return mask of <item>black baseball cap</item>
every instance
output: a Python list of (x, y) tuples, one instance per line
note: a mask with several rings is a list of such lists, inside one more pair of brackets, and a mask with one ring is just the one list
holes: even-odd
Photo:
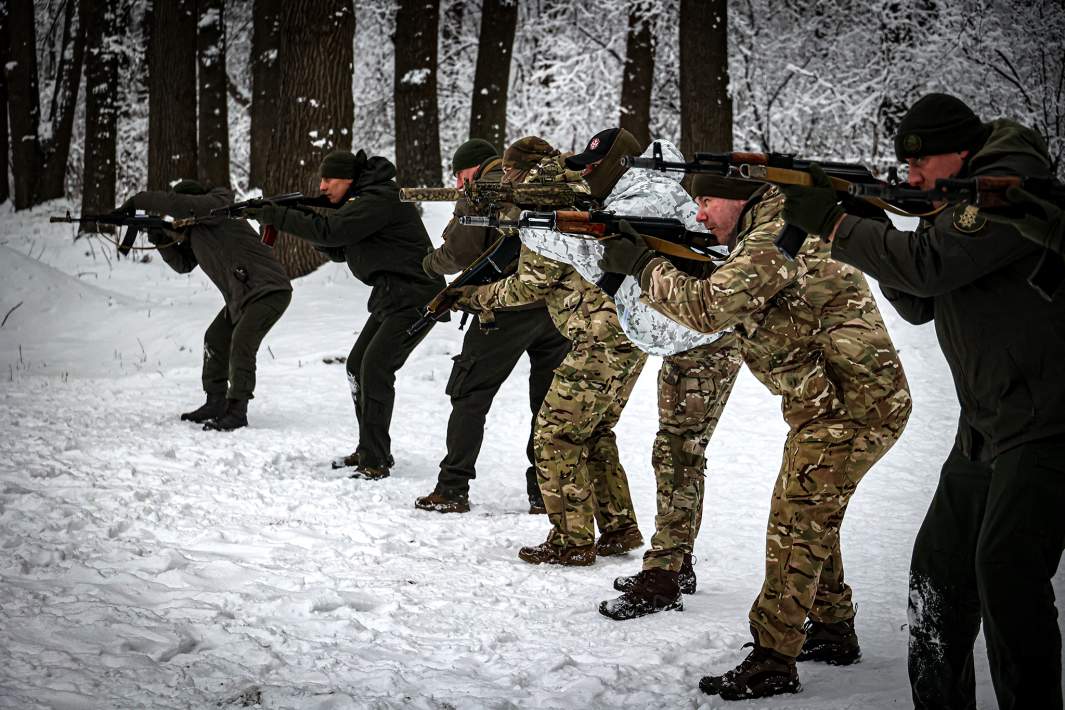
[(617, 127), (601, 131), (591, 138), (583, 152), (571, 156), (565, 159), (566, 168), (574, 169), (582, 169), (588, 165), (604, 159), (608, 153), (621, 129)]

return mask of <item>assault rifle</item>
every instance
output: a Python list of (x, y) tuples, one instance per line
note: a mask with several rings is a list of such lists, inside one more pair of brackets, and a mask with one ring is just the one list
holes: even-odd
[[(619, 223), (624, 220), (646, 239), (647, 245), (658, 252), (676, 257), (700, 261), (726, 258), (727, 254), (710, 233), (688, 231), (683, 223), (673, 218), (656, 218), (631, 215), (620, 215), (607, 211), (570, 211), (550, 212), (522, 211), (516, 220), (500, 220), (494, 217), (463, 216), (458, 219), (462, 225), (512, 229), (525, 229), (555, 231), (567, 234), (585, 236), (599, 240), (620, 234)], [(613, 297), (624, 279), (625, 275), (606, 273), (595, 284)]]
[[(141, 230), (180, 229), (191, 224), (178, 225), (172, 217), (151, 215), (141, 211), (131, 214), (116, 212), (99, 215), (84, 215), (80, 217), (73, 217), (69, 212), (64, 216), (54, 216), (49, 219), (49, 223), (64, 223), (77, 224), (85, 227), (85, 231), (96, 233), (101, 233), (100, 225), (119, 227), (126, 227), (125, 235), (118, 245), (118, 253), (125, 257), (132, 250), (137, 237)], [(187, 223), (191, 220), (182, 220)]]
[(939, 202), (951, 204), (969, 204), (980, 208), (1002, 210), (1008, 214), (1014, 208), (1004, 195), (1010, 187), (1019, 187), (1049, 202), (1065, 207), (1065, 184), (1053, 178), (1041, 178), (1014, 176), (987, 176), (964, 178), (938, 179), (931, 190), (922, 190), (902, 185), (852, 184), (849, 189), (851, 195), (864, 198), (873, 198), (889, 202)]
[(547, 183), (529, 183), (519, 184), (476, 181), (466, 183), (463, 188), (400, 188), (400, 200), (406, 202), (443, 201), (452, 202), (465, 198), (474, 210), (481, 213), (493, 213), (506, 204), (521, 208), (558, 209), (590, 204), (591, 198), (582, 184), (563, 181)]
[[(247, 210), (269, 206), (294, 207), (300, 206), (315, 207), (335, 207), (324, 195), (314, 196), (308, 196), (301, 192), (291, 192), (268, 197), (253, 198), (221, 207), (211, 210), (210, 215), (214, 217), (222, 217), (232, 219), (245, 219), (244, 214)], [(262, 225), (261, 241), (267, 246), (273, 247), (278, 236), (278, 230), (272, 225)], [(179, 219), (177, 224), (183, 222)]]
[[(691, 162), (664, 161), (660, 144), (654, 143), (651, 158), (626, 156), (621, 159), (625, 167), (694, 174), (703, 173), (784, 185), (812, 186), (813, 182), (809, 171), (812, 164), (818, 164), (828, 176), (837, 191), (847, 195), (853, 185), (893, 186), (898, 177), (892, 171), (887, 182), (882, 181), (862, 165), (839, 162), (826, 162), (801, 159), (789, 154), (742, 152), (712, 153), (695, 153)], [(793, 225), (788, 225), (774, 241), (778, 249), (789, 259), (793, 260), (807, 239), (807, 234)], [(892, 204), (876, 198), (866, 198), (875, 206), (906, 216), (919, 216), (932, 208), (926, 199), (913, 202), (903, 200)]]
[(505, 273), (508, 267), (520, 255), (521, 243), (518, 238), (510, 233), (504, 233), (483, 253), (478, 257), (447, 286), (443, 289), (427, 304), (421, 317), (407, 329), (407, 333), (412, 336), (417, 334), (434, 322), (440, 321), (449, 313), (459, 296), (456, 289), (463, 286), (481, 285), (493, 282)]

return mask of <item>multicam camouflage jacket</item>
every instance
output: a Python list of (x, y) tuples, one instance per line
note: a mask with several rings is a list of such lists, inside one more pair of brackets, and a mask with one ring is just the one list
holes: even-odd
[(752, 198), (740, 220), (738, 245), (722, 266), (706, 279), (688, 277), (662, 258), (653, 259), (639, 276), (646, 303), (688, 327), (708, 333), (734, 328), (740, 339), (748, 368), (773, 392), (782, 396), (785, 419), (794, 430), (816, 419), (841, 419), (871, 422), (884, 419), (909, 404), (909, 394), (902, 367), (866, 281), (858, 270), (830, 258), (830, 246), (819, 240), (808, 240), (794, 263), (781, 255), (772, 242), (785, 225), (781, 216), (784, 198), (774, 187)]

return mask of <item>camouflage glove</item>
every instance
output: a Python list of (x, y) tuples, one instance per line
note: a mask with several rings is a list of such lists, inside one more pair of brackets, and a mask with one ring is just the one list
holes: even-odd
[(1065, 221), (1062, 209), (1051, 203), (1039, 198), (1019, 187), (1010, 187), (1004, 194), (1011, 205), (1023, 211), (1022, 216), (1018, 217), (987, 211), (980, 212), (991, 222), (1013, 226), (1025, 238), (1059, 253), (1065, 253)]
[(782, 185), (778, 187), (786, 198), (783, 214), (783, 219), (787, 224), (796, 226), (809, 234), (825, 237), (831, 232), (837, 221), (845, 213), (839, 205), (839, 198), (830, 180), (818, 164), (812, 164), (809, 171), (813, 182), (813, 187)]
[(655, 254), (647, 245), (642, 236), (626, 221), (622, 220), (619, 224), (620, 237), (603, 241), (604, 251), (603, 257), (599, 260), (598, 265), (604, 272), (633, 275), (638, 278)]

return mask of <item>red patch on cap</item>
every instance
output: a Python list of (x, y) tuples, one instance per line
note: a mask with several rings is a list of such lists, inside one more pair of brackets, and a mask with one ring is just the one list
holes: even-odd
[(596, 137), (592, 139), (589, 145), (589, 149), (593, 150), (597, 148), (600, 142), (600, 139)]

